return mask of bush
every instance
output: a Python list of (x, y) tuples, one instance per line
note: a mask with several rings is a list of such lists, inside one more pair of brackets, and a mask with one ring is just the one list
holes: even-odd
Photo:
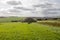
[(33, 18), (32, 18), (29, 17), (24, 19), (20, 22), (27, 22), (29, 24), (33, 22), (37, 22), (37, 20)]

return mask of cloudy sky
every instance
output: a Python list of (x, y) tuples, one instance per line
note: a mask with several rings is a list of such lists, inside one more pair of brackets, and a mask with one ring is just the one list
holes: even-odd
[(30, 17), (59, 17), (60, 15), (60, 0), (0, 0), (0, 16), (17, 16), (28, 17), (32, 16)]

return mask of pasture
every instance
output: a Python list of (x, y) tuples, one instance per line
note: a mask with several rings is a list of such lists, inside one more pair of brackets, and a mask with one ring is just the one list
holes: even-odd
[[(4, 19), (5, 20), (1, 19), (0, 20), (4, 20), (0, 22), (0, 40), (60, 40), (60, 27), (56, 26), (56, 27), (48, 25), (44, 25), (44, 24), (36, 22), (37, 23), (26, 24), (28, 23), (15, 22), (10, 22), (9, 20), (12, 20), (14, 18), (10, 19), (10, 17), (8, 20), (8, 22), (2, 22), (7, 19), (4, 18)], [(19, 18), (16, 20), (21, 20)]]

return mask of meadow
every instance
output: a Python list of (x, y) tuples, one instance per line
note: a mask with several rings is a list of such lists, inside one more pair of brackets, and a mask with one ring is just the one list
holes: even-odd
[[(31, 24), (28, 24), (28, 23), (21, 23), (21, 22), (11, 22), (9, 20), (12, 20), (13, 18), (12, 19), (9, 18), (9, 19), (7, 18), (7, 20), (4, 18), (3, 19), (0, 19), (0, 40), (60, 40), (60, 27), (56, 26), (55, 27), (50, 25), (45, 25), (41, 23), (36, 22), (36, 23), (31, 23)], [(18, 18), (17, 20), (21, 20)], [(8, 22), (4, 22), (8, 20)], [(2, 22), (1, 20), (3, 20)], [(4, 19), (4, 20), (3, 20)]]
[(20, 20), (24, 18), (21, 17), (7, 17), (3, 18), (0, 18), (0, 23), (1, 23), (4, 22), (2, 23), (7, 22), (11, 22), (13, 20)]

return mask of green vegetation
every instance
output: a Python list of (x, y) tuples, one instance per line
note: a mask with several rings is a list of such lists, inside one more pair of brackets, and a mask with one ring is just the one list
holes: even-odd
[[(50, 25), (49, 23), (47, 22), (51, 22), (52, 24), (53, 21), (47, 21), (44, 23), (41, 22), (45, 22), (43, 21), (29, 24), (28, 23), (14, 22), (10, 22), (13, 20), (19, 20), (23, 18), (16, 18), (12, 17), (14, 18), (11, 17), (9, 18), (0, 18), (0, 40), (60, 40), (60, 27), (59, 26), (55, 26), (55, 27)], [(44, 25), (48, 23), (49, 25)], [(55, 22), (56, 21), (54, 21), (54, 22)]]
[(13, 20), (20, 20), (24, 18), (18, 17), (7, 17), (5, 18), (0, 18), (0, 23), (3, 22), (11, 22)]
[(40, 21), (37, 23), (49, 25), (51, 26), (55, 26), (53, 27), (57, 26), (60, 27), (60, 21), (56, 20), (48, 20), (44, 21)]
[(18, 23), (20, 22), (14, 23), (16, 22), (12, 23), (11, 22), (9, 23), (1, 23), (0, 26), (0, 40), (60, 40), (60, 28), (56, 27), (53, 27), (51, 26), (52, 27), (45, 25), (34, 23), (30, 24), (24, 23)]

